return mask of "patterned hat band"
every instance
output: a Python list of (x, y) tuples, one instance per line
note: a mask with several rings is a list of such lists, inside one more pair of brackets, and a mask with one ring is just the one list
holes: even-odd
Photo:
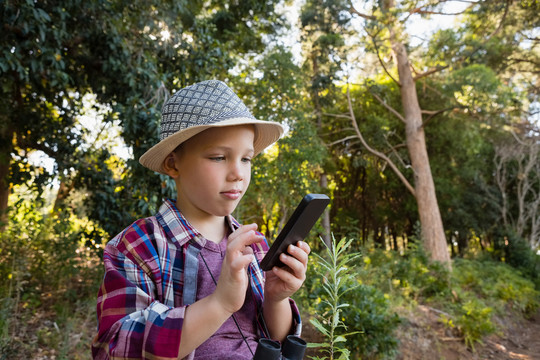
[(195, 135), (211, 127), (219, 127), (251, 124), (255, 126), (255, 136), (254, 145), (255, 155), (279, 139), (283, 133), (283, 128), (280, 123), (257, 120), (237, 95), (223, 82), (216, 80), (210, 80), (194, 84), (178, 91), (164, 105), (162, 111), (162, 119), (160, 127), (160, 142), (143, 154), (139, 160), (142, 165), (152, 170), (165, 174), (163, 163), (167, 156), (179, 145)]

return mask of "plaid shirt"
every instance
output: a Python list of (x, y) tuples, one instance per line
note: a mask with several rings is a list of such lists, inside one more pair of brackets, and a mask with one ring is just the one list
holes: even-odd
[[(155, 216), (138, 220), (110, 241), (106, 246), (104, 253), (105, 276), (99, 290), (97, 302), (98, 332), (92, 344), (93, 359), (177, 359), (184, 316), (186, 307), (183, 303), (184, 273), (186, 250), (190, 245), (202, 250), (207, 241), (182, 215), (171, 200), (166, 200)], [(251, 289), (260, 311), (263, 299), (264, 274), (258, 265), (268, 249), (266, 241), (252, 245), (255, 260), (248, 267)], [(301, 324), (298, 309), (291, 299), (291, 305), (296, 326), (295, 334), (300, 335)], [(240, 226), (232, 217), (228, 217), (232, 230)], [(265, 334), (264, 326), (259, 322), (260, 334)], [(194, 352), (187, 358), (194, 359)]]

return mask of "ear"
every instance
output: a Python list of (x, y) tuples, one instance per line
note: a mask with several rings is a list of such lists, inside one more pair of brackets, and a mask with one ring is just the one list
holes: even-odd
[(180, 173), (177, 167), (176, 158), (174, 152), (171, 152), (165, 159), (163, 163), (163, 167), (166, 173), (171, 177), (175, 179), (179, 177)]

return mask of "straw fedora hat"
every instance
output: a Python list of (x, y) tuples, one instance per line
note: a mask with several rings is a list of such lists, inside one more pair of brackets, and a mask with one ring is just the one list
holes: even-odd
[(167, 156), (182, 143), (199, 133), (211, 127), (220, 127), (251, 124), (255, 127), (254, 150), (255, 156), (280, 138), (284, 130), (281, 124), (274, 122), (258, 120), (254, 117), (236, 94), (223, 82), (216, 80), (210, 80), (194, 84), (177, 91), (164, 105), (162, 111), (162, 120), (160, 126), (160, 142), (151, 148), (140, 157), (139, 161), (143, 166), (160, 173), (165, 174), (163, 163)]

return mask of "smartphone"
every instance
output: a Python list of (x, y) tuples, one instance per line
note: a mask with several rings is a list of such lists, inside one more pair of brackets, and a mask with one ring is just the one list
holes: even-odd
[(278, 259), (281, 253), (286, 252), (287, 248), (290, 244), (295, 244), (306, 237), (318, 219), (322, 214), (330, 201), (329, 197), (323, 194), (308, 194), (302, 200), (280, 233), (263, 259), (260, 264), (263, 271), (268, 271), (275, 266), (282, 267), (283, 263)]

